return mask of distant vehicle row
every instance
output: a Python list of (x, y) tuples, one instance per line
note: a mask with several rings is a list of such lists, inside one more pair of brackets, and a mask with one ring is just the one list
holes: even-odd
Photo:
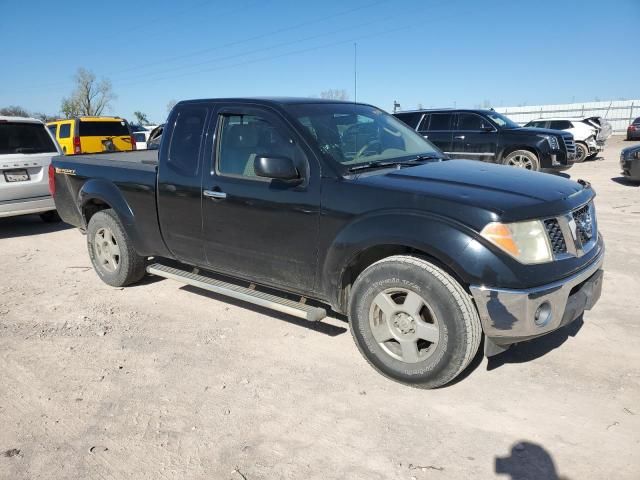
[(547, 129), (522, 127), (505, 116), (492, 110), (466, 109), (446, 109), (444, 110), (420, 110), (395, 113), (395, 116), (433, 143), (451, 158), (467, 158), (508, 165), (532, 170), (557, 171), (566, 170), (572, 166), (576, 155), (576, 147), (573, 136), (569, 132)]
[(627, 140), (631, 140), (640, 139), (640, 117), (634, 119), (632, 123), (628, 126), (627, 131), (626, 138)]

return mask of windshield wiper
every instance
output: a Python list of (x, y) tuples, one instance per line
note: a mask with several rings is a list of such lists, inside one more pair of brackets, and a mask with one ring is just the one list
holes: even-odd
[(429, 154), (420, 154), (413, 158), (408, 160), (381, 160), (368, 162), (357, 165), (349, 168), (349, 171), (352, 172), (362, 170), (375, 168), (379, 168), (391, 166), (414, 165), (417, 163), (419, 163), (431, 160), (441, 159), (441, 157), (437, 155)]
[(350, 173), (351, 172), (368, 169), (385, 167), (390, 166), (394, 166), (403, 162), (395, 161), (378, 160), (378, 161), (367, 162), (349, 168)]

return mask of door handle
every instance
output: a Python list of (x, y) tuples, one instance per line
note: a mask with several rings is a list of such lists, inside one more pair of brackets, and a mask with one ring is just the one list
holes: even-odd
[(424, 138), (428, 139), (430, 137), (427, 135), (423, 135)]
[(464, 140), (465, 138), (465, 136), (463, 135), (457, 135), (459, 136), (454, 136), (454, 139)]
[(206, 197), (217, 199), (224, 199), (228, 196), (227, 195), (226, 193), (220, 191), (204, 190), (202, 194)]

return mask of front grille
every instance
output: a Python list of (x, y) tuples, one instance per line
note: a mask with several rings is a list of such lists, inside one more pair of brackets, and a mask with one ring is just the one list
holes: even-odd
[(567, 252), (567, 246), (561, 229), (558, 221), (554, 218), (555, 219), (548, 219), (543, 222), (547, 231), (552, 249), (554, 254), (561, 254)]
[(581, 245), (586, 245), (593, 237), (593, 229), (594, 225), (589, 204), (571, 213), (576, 224), (576, 232), (579, 239), (580, 239)]
[(576, 147), (574, 139), (572, 135), (562, 135), (562, 138), (566, 149), (569, 156), (575, 155), (576, 153)]

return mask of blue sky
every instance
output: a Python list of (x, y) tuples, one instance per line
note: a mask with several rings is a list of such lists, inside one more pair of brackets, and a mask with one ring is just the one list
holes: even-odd
[(633, 98), (640, 97), (640, 54), (636, 40), (640, 23), (640, 0), (531, 0), (329, 0), (316, 2), (286, 0), (182, 1), (157, 0), (152, 2), (109, 1), (19, 2), (0, 0), (0, 33), (2, 76), (0, 84), (0, 106), (19, 105), (29, 110), (53, 114), (59, 112), (61, 99), (72, 91), (74, 71), (80, 66), (111, 80), (117, 97), (109, 113), (131, 118), (134, 110), (144, 111), (154, 122), (164, 121), (168, 101), (190, 98), (267, 95), (316, 96), (326, 89), (344, 89), (354, 98), (354, 42), (357, 42), (358, 72), (357, 99), (391, 110), (395, 99), (406, 109), (418, 106), (473, 106), (488, 102), (496, 106)]

